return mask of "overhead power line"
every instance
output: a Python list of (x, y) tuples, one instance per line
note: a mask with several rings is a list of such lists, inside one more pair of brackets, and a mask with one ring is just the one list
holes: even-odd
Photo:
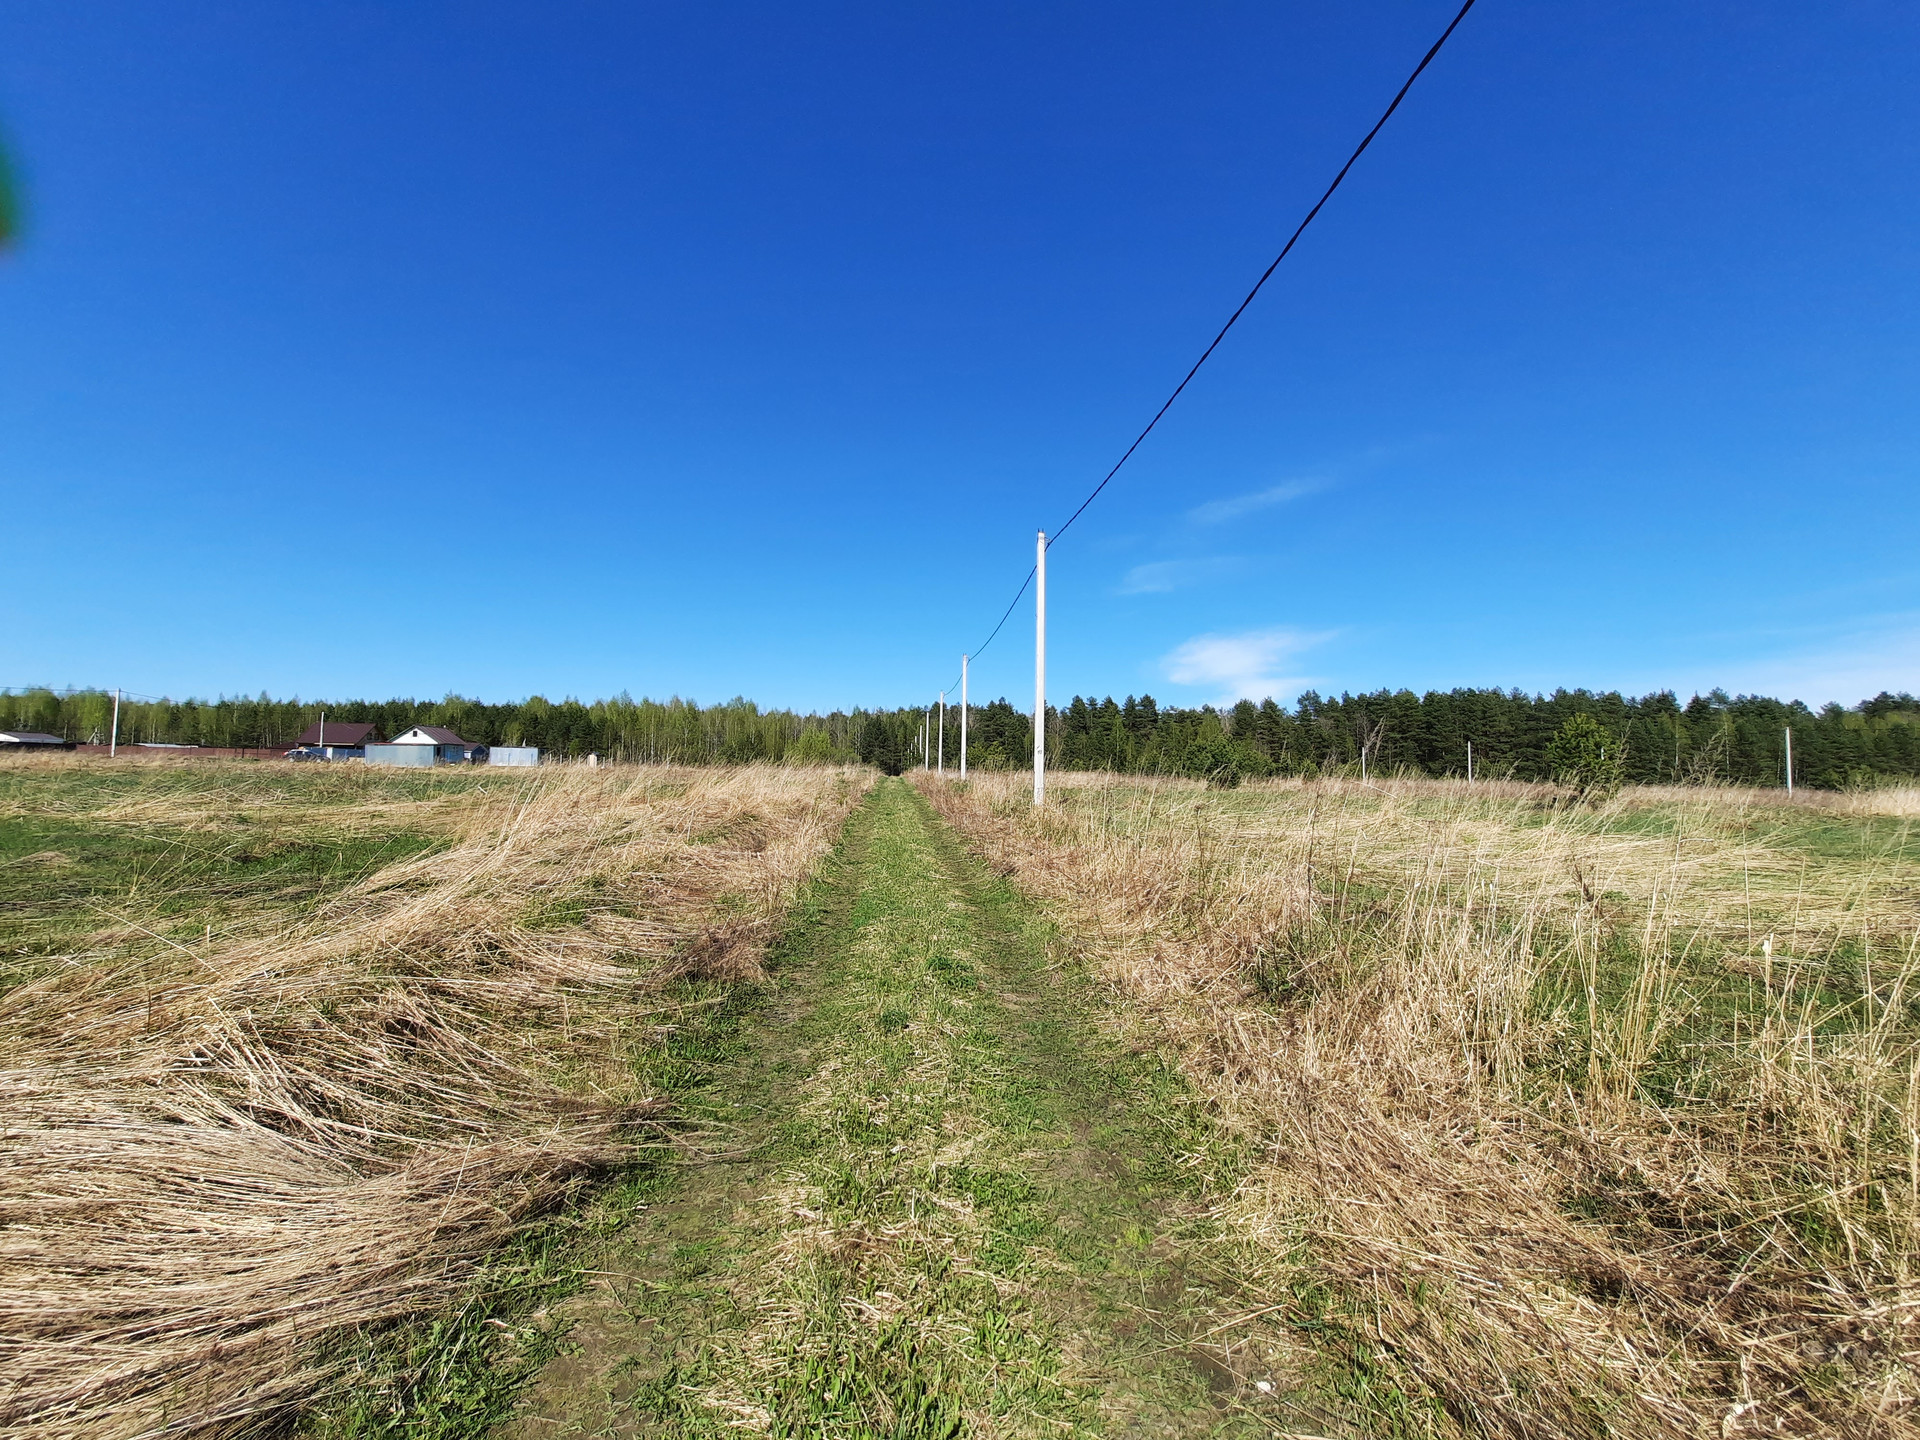
[[(1119, 473), (1209, 359), (1278, 268), (1403, 101), (1418, 78), (1429, 67), (1477, 0), (1466, 0), (1446, 28), (1420, 60), (1379, 117), (1222, 327), (1156, 412), (1108, 472), (1046, 543), (1049, 550)], [(986, 641), (970, 655), (978, 657), (997, 636), (1033, 580), (1038, 566), (1031, 570)]]
[[(970, 658), (977, 658), (999, 633), (1035, 577), (1038, 565), (1030, 568), (1026, 578), (991, 633), (978, 649), (969, 653)], [(958, 675), (954, 683), (946, 688), (952, 690), (958, 683)]]

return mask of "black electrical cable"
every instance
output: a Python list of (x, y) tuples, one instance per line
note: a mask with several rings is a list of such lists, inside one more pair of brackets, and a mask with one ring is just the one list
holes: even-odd
[[(999, 633), (1037, 574), (1037, 563), (1029, 571), (1021, 586), (993, 630), (979, 648), (968, 654), (969, 660), (977, 658)], [(957, 676), (954, 685), (948, 687), (949, 692), (960, 684)]]
[(1436, 56), (1476, 1), (1466, 0), (1456, 16), (1417, 65), (1404, 84), (1279, 252), (1189, 371), (1119, 460), (1063, 525), (1048, 540), (1049, 549), (1112, 480), (1214, 352), (1342, 182), (1358, 159), (1390, 118), (1418, 78)]
[[(1050, 549), (1119, 472), (1171, 407), (1284, 260), (1407, 95), (1417, 79), (1432, 62), (1477, 1), (1467, 0), (1410, 74), (1391, 101), (1276, 256), (1181, 381), (1111, 469), (1073, 513), (1046, 541)], [(1035, 565), (989, 637), (973, 654), (976, 658), (997, 635), (1038, 572)]]

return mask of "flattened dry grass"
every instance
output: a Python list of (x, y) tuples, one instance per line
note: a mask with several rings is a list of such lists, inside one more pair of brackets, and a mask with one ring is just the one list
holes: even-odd
[(505, 794), (521, 782), (487, 770), (394, 771), (361, 767), (214, 763), (147, 758), (109, 764), (94, 757), (0, 757), (0, 992), (56, 966), (68, 967), (92, 954), (112, 960), (197, 934), (231, 939), (253, 925), (283, 931), (292, 915), (320, 903), (384, 866), (420, 852), (444, 847), (462, 834), (474, 806)]
[[(327, 1337), (447, 1305), (486, 1252), (592, 1175), (631, 1157), (662, 1102), (637, 1092), (623, 1052), (667, 1006), (660, 987), (672, 977), (751, 978), (764, 945), (867, 782), (853, 773), (816, 770), (643, 768), (545, 770), (448, 809), (446, 790), (421, 792), (451, 834), (450, 848), (381, 867), (316, 906), (204, 940), (147, 928), (141, 947), (94, 944), (0, 996), (0, 1431), (29, 1438), (248, 1433), (325, 1391), (334, 1376)], [(144, 824), (192, 824), (224, 782), (206, 765), (175, 788), (77, 809), (135, 808)], [(316, 767), (315, 788), (367, 783)], [(371, 809), (394, 796), (343, 797)], [(9, 776), (13, 806), (31, 791)]]
[(1791, 805), (1763, 792), (1633, 791), (1593, 808), (1543, 787), (1420, 781), (1281, 783), (1222, 793), (1183, 783), (1061, 776), (1036, 815), (1019, 776), (980, 776), (965, 788), (922, 782), (930, 798), (987, 856), (1047, 903), (1129, 1004), (1148, 1017), (1219, 1115), (1266, 1156), (1222, 1211), (1302, 1337), (1301, 1429), (1351, 1433), (1656, 1436), (1917, 1433), (1914, 1319), (1920, 1312), (1920, 1023), (1914, 993), (1920, 872), (1903, 796), (1818, 797)]

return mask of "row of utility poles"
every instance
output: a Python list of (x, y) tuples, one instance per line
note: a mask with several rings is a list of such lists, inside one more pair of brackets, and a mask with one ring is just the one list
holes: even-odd
[[(1034, 744), (1033, 804), (1040, 807), (1045, 800), (1045, 660), (1046, 616), (1046, 536), (1043, 530), (1037, 534), (1036, 565), (1036, 601), (1035, 696), (1033, 720)], [(947, 691), (940, 691), (936, 710), (931, 706), (922, 724), (923, 769), (944, 775), (946, 703)], [(959, 715), (960, 737), (958, 776), (964, 782), (968, 772), (969, 676), (970, 656), (963, 653)], [(937, 730), (937, 748), (932, 744)]]
[[(933, 769), (943, 776), (945, 754), (944, 737), (947, 707), (946, 700), (947, 691), (942, 690), (939, 695), (936, 721), (935, 711), (930, 708), (923, 723), (922, 745), (923, 755), (923, 770)], [(969, 656), (962, 654), (961, 697), (959, 712), (960, 739), (959, 778), (964, 781), (967, 777)], [(937, 724), (937, 745), (930, 748), (928, 741)]]
[[(1045, 802), (1046, 745), (1045, 741), (1047, 536), (1043, 530), (1037, 533), (1035, 579), (1035, 667), (1033, 729), (1033, 805), (1040, 808)], [(923, 767), (944, 775), (944, 737), (947, 691), (939, 693), (937, 722), (938, 754), (937, 766), (930, 753), (936, 723), (935, 712), (930, 708), (923, 726)], [(959, 776), (963, 781), (967, 778), (968, 672), (970, 657), (963, 654), (961, 681)], [(1785, 788), (1789, 798), (1794, 790), (1791, 727), (1785, 728)], [(1474, 780), (1473, 746), (1470, 740), (1466, 744), (1467, 782)], [(1361, 747), (1362, 780), (1366, 780), (1366, 747)]]

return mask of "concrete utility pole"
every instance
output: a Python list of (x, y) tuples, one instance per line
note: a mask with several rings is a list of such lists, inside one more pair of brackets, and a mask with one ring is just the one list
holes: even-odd
[(1043, 806), (1045, 795), (1045, 757), (1046, 560), (1047, 538), (1042, 530), (1037, 537), (1036, 601), (1035, 703), (1033, 737), (1033, 803), (1036, 808)]
[(114, 695), (114, 701), (110, 742), (110, 758), (117, 756), (117, 726), (121, 697), (121, 691), (117, 686)]
[(929, 733), (931, 728), (931, 710), (923, 718), (922, 744), (923, 760), (923, 772), (931, 768), (930, 737)]
[(1793, 791), (1793, 766), (1791, 736), (1791, 730), (1789, 726), (1785, 730), (1786, 793), (1790, 798)]
[(939, 758), (936, 772), (944, 777), (944, 729), (946, 709), (944, 689), (940, 694), (940, 712), (938, 736), (938, 752)]
[(963, 782), (967, 777), (968, 702), (968, 669), (969, 657), (963, 654), (960, 757), (959, 774)]
[(1469, 739), (1466, 746), (1467, 762), (1467, 780), (1470, 785), (1473, 779), (1473, 755), (1471, 742)]

